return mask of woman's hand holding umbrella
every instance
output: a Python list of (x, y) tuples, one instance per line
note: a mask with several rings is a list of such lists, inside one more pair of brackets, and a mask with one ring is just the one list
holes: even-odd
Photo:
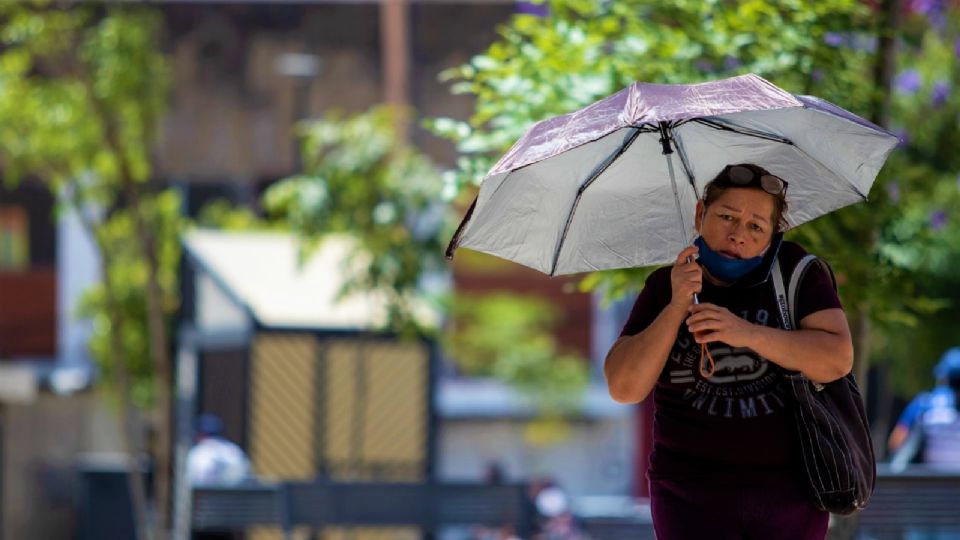
[(700, 292), (702, 287), (702, 270), (700, 266), (693, 258), (699, 251), (698, 246), (690, 246), (680, 252), (671, 271), (671, 281), (672, 291), (671, 302), (679, 308), (685, 310), (693, 303), (694, 295)]

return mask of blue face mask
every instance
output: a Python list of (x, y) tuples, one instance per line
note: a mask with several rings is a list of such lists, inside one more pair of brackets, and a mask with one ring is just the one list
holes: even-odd
[(731, 283), (743, 277), (756, 268), (761, 264), (764, 258), (762, 254), (758, 256), (748, 259), (738, 259), (726, 257), (710, 249), (702, 237), (697, 237), (693, 244), (699, 247), (699, 261), (707, 270), (712, 276), (724, 282)]

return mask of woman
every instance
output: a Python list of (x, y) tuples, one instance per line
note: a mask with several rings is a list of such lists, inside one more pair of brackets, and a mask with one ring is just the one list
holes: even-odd
[[(815, 508), (804, 490), (797, 455), (791, 447), (790, 416), (780, 384), (786, 371), (800, 371), (813, 381), (824, 383), (841, 378), (852, 368), (853, 350), (848, 325), (830, 276), (814, 264), (800, 284), (796, 310), (799, 329), (783, 331), (769, 270), (778, 256), (786, 279), (806, 252), (797, 244), (782, 241), (787, 183), (755, 164), (727, 165), (704, 189), (704, 198), (697, 203), (695, 223), (699, 236), (692, 246), (680, 251), (674, 265), (651, 273), (620, 336), (605, 359), (605, 372), (611, 397), (621, 403), (638, 403), (654, 392), (655, 417), (653, 445), (649, 473), (653, 519), (658, 539), (739, 538), (824, 539), (829, 515)], [(715, 362), (713, 370), (700, 368), (705, 351)]]

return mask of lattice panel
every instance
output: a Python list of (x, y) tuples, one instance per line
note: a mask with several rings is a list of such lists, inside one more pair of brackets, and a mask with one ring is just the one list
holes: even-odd
[(427, 456), (429, 357), (429, 352), (423, 344), (379, 341), (334, 340), (325, 342), (322, 353), (321, 381), (322, 425), (318, 451), (320, 459), (333, 478), (341, 480), (418, 480), (423, 478)]
[(316, 338), (309, 334), (260, 334), (254, 339), (251, 362), (250, 431), (250, 456), (256, 474), (262, 478), (305, 480), (313, 478), (316, 474), (314, 444), (317, 345)]

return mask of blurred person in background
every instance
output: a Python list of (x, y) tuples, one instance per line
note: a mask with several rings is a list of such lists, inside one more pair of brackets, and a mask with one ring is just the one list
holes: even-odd
[(223, 424), (219, 417), (211, 414), (202, 414), (197, 419), (195, 443), (188, 452), (186, 462), (187, 476), (191, 485), (235, 485), (252, 477), (250, 462), (243, 450), (234, 443), (223, 437)]
[(918, 394), (903, 411), (888, 439), (888, 447), (893, 456), (891, 461), (895, 468), (902, 468), (918, 456), (923, 464), (960, 468), (960, 398), (960, 347), (953, 347), (945, 352), (938, 364), (933, 368), (937, 384), (931, 391)]
[(584, 537), (572, 512), (569, 496), (556, 480), (549, 478), (544, 478), (531, 484), (530, 495), (535, 507), (536, 523), (536, 529), (532, 536), (535, 540), (578, 540)]

